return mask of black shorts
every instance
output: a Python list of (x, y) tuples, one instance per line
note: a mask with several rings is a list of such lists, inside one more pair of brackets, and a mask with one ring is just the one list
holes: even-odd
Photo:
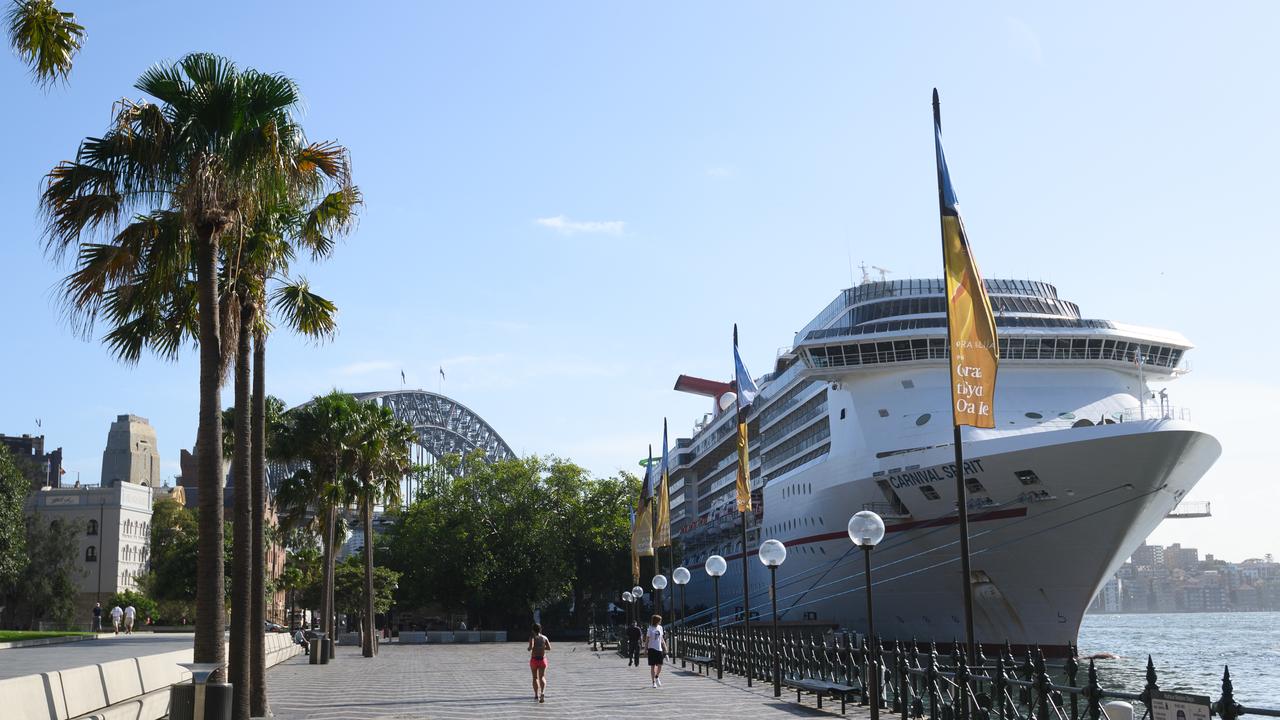
[(660, 650), (648, 649), (647, 653), (648, 659), (648, 665), (653, 666), (662, 665), (664, 660), (664, 653)]

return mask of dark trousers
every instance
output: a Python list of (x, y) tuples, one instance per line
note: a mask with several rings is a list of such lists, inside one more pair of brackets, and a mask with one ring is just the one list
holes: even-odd
[(629, 641), (629, 652), (630, 660), (629, 664), (633, 664), (639, 667), (640, 651), (639, 643), (635, 641)]

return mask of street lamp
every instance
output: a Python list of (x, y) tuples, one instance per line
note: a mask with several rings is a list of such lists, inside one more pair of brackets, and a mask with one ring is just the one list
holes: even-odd
[(716, 650), (717, 678), (723, 680), (723, 667), (721, 653), (721, 642), (720, 633), (721, 629), (720, 598), (718, 588), (719, 578), (727, 571), (727, 562), (721, 555), (712, 555), (705, 560), (704, 568), (707, 574), (712, 577), (714, 590), (716, 638), (715, 642)]
[(640, 585), (636, 585), (631, 590), (633, 597), (637, 603), (636, 621), (641, 623), (641, 614), (643, 611), (643, 606), (642, 601), (644, 594), (644, 590)]
[(627, 605), (627, 622), (630, 623), (633, 615), (633, 594), (629, 591), (624, 591), (622, 594), (622, 599)]
[(772, 631), (772, 642), (774, 693), (775, 697), (781, 697), (780, 661), (778, 631), (778, 619), (776, 589), (776, 570), (785, 561), (787, 554), (786, 546), (780, 541), (775, 539), (768, 539), (761, 544), (758, 553), (760, 561), (769, 568), (771, 581), (770, 592), (772, 603), (773, 624)]
[[(691, 577), (690, 573), (685, 567), (681, 566), (673, 570), (672, 577), (672, 581), (679, 587), (680, 601), (680, 624), (677, 630), (677, 637), (682, 643), (683, 631), (683, 626), (686, 618), (685, 597), (685, 586), (689, 581)], [(678, 643), (676, 648), (677, 654), (682, 656), (682, 667), (684, 667), (684, 661)]]
[(658, 574), (652, 577), (651, 583), (654, 590), (654, 603), (655, 613), (658, 613), (662, 607), (661, 591), (667, 586), (668, 582), (667, 578), (663, 574)]
[(885, 526), (881, 517), (874, 512), (863, 510), (853, 515), (849, 521), (847, 528), (851, 541), (857, 546), (862, 548), (864, 554), (866, 595), (868, 619), (868, 638), (872, 651), (869, 670), (871, 675), (870, 694), (871, 720), (879, 720), (879, 662), (880, 648), (874, 637), (871, 567), (871, 550), (884, 538)]

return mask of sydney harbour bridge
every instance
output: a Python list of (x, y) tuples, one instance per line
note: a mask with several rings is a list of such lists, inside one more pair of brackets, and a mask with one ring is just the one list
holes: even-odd
[(490, 424), (469, 408), (447, 396), (422, 390), (396, 390), (352, 393), (353, 397), (363, 402), (372, 401), (391, 409), (397, 418), (412, 425), (418, 436), (418, 445), (437, 462), (449, 454), (465, 455), (475, 450), (484, 450), (486, 459), (492, 461), (512, 459), (517, 456)]

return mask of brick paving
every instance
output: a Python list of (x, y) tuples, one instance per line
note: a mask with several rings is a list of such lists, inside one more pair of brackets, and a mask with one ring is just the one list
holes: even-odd
[[(630, 667), (613, 651), (593, 652), (587, 644), (555, 643), (549, 657), (546, 704), (535, 703), (524, 642), (477, 645), (383, 645), (378, 658), (362, 659), (358, 647), (339, 647), (337, 657), (328, 665), (309, 666), (307, 656), (294, 657), (268, 672), (271, 709), (278, 720), (413, 718), (480, 720), (494, 718), (611, 718), (650, 719), (662, 716), (694, 719), (796, 717), (840, 717), (839, 702), (826, 701), (822, 712), (810, 695), (799, 706), (792, 691), (775, 700), (771, 686), (757, 682), (749, 690), (743, 678), (726, 674), (723, 682), (668, 664), (663, 673), (664, 688), (650, 688), (647, 667)], [(847, 718), (863, 720), (869, 717), (863, 708), (850, 705)]]

